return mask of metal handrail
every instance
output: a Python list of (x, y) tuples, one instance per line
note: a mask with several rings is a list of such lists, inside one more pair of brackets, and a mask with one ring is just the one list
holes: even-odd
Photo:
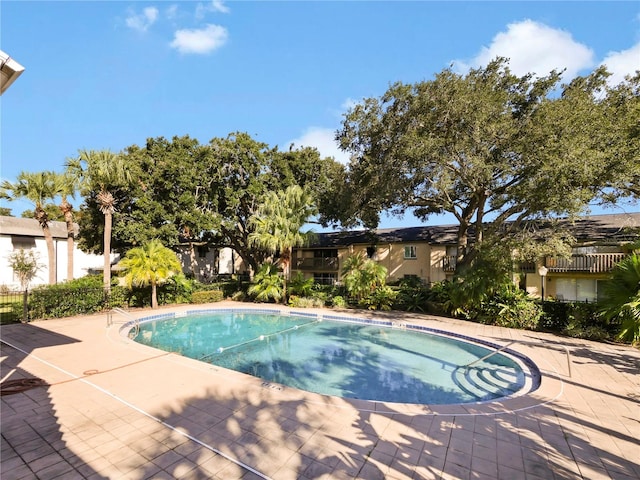
[(508, 344), (495, 350), (492, 352), (484, 356), (483, 357), (463, 366), (465, 368), (467, 368), (475, 364), (487, 359), (504, 350), (515, 343), (518, 343), (515, 341), (513, 341)]
[[(508, 344), (498, 348), (483, 357), (461, 367), (464, 368), (468, 368), (475, 364), (487, 359), (500, 352), (506, 349), (512, 345), (519, 342), (514, 340), (509, 343)], [(568, 374), (571, 379), (572, 373), (570, 352), (567, 346), (562, 345), (567, 357)]]
[[(113, 320), (114, 313), (119, 314), (127, 318), (131, 322), (133, 322), (133, 334), (132, 338), (134, 338), (138, 335), (140, 327), (139, 326), (139, 320), (131, 315), (126, 311), (118, 307), (114, 307), (107, 314), (107, 327), (111, 326), (114, 323)], [(130, 337), (132, 332), (129, 332)]]

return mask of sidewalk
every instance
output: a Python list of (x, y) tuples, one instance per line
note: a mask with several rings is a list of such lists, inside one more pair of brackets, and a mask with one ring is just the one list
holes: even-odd
[[(640, 351), (629, 347), (564, 338), (537, 332), (513, 330), (423, 315), (367, 312), (365, 316), (388, 316), (502, 344), (517, 340), (512, 348), (531, 358), (543, 373), (541, 389), (528, 395), (487, 404), (466, 406), (417, 406), (353, 401), (314, 394), (272, 384), (242, 374), (142, 346), (119, 335), (117, 326), (106, 328), (106, 314), (1, 326), (1, 371), (3, 382), (21, 378), (42, 379), (48, 386), (19, 385), (15, 394), (1, 396), (2, 444), (0, 471), (1, 479), (165, 479), (319, 479), (502, 479), (506, 480), (593, 479), (636, 480), (640, 478)], [(253, 308), (259, 305), (223, 302), (210, 307)], [(571, 378), (568, 369), (565, 345), (571, 353)], [(134, 313), (138, 318), (158, 313), (147, 310)], [(193, 309), (187, 306), (159, 310), (163, 312)]]

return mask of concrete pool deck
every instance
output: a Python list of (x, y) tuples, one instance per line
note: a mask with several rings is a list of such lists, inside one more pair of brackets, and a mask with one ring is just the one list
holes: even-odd
[[(320, 479), (527, 479), (640, 479), (640, 351), (631, 347), (566, 338), (544, 333), (500, 328), (427, 315), (392, 312), (346, 312), (350, 315), (399, 320), (502, 344), (517, 341), (511, 348), (535, 361), (542, 373), (542, 385), (536, 392), (500, 401), (464, 406), (422, 406), (351, 401), (318, 395), (264, 382), (242, 374), (142, 346), (119, 334), (119, 324), (106, 328), (106, 314), (1, 326), (1, 381), (41, 378), (47, 385), (40, 386), (27, 382), (1, 397), (1, 437), (0, 475), (2, 479), (164, 479)], [(129, 312), (137, 318), (163, 313), (196, 309), (194, 305)], [(264, 308), (265, 305), (223, 302), (196, 308)], [(565, 352), (570, 351), (571, 377)]]

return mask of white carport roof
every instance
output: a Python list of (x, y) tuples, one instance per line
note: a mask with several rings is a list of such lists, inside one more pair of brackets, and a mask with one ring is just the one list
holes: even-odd
[(0, 95), (4, 93), (15, 80), (21, 75), (25, 68), (4, 52), (0, 50)]

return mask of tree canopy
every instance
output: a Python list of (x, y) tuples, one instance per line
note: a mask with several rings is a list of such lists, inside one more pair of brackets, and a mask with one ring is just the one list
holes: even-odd
[[(352, 204), (340, 213), (342, 222), (353, 224), (360, 222), (369, 227), (376, 227), (382, 210), (402, 215), (409, 208), (423, 221), (433, 214), (452, 213), (458, 221), (458, 263), (471, 261), (476, 247), (489, 235), (492, 239), (509, 238), (509, 233), (521, 230), (525, 221), (556, 216), (571, 216), (579, 213), (607, 187), (621, 188), (620, 174), (632, 184), (639, 167), (630, 159), (637, 156), (637, 123), (634, 131), (630, 103), (637, 105), (638, 97), (629, 86), (611, 90), (606, 85), (607, 71), (601, 68), (558, 89), (561, 75), (554, 70), (542, 78), (529, 74), (519, 77), (510, 72), (507, 59), (498, 58), (483, 68), (474, 69), (463, 75), (446, 68), (432, 80), (412, 84), (395, 83), (382, 97), (365, 99), (347, 113), (337, 136), (342, 148), (352, 154), (346, 183)], [(606, 128), (611, 126), (616, 112), (624, 112), (622, 125), (615, 126), (616, 136), (607, 136)]]
[[(249, 225), (249, 220), (256, 212), (265, 194), (296, 185), (304, 188), (313, 203), (318, 199), (326, 199), (326, 189), (336, 184), (329, 175), (340, 171), (333, 159), (321, 157), (315, 148), (303, 148), (280, 151), (254, 139), (245, 133), (234, 133), (224, 138), (214, 138), (204, 146), (191, 137), (174, 137), (170, 140), (161, 137), (147, 139), (145, 147), (129, 146), (121, 155), (135, 180), (126, 188), (111, 190), (114, 201), (118, 206), (113, 218), (114, 249), (122, 251), (155, 238), (172, 247), (182, 244), (192, 247), (200, 243), (212, 243), (233, 248), (255, 272), (268, 254), (267, 249), (248, 240), (255, 227)], [(98, 204), (90, 195), (82, 208), (81, 233), (84, 248), (100, 251), (100, 232), (88, 227), (99, 219)]]

